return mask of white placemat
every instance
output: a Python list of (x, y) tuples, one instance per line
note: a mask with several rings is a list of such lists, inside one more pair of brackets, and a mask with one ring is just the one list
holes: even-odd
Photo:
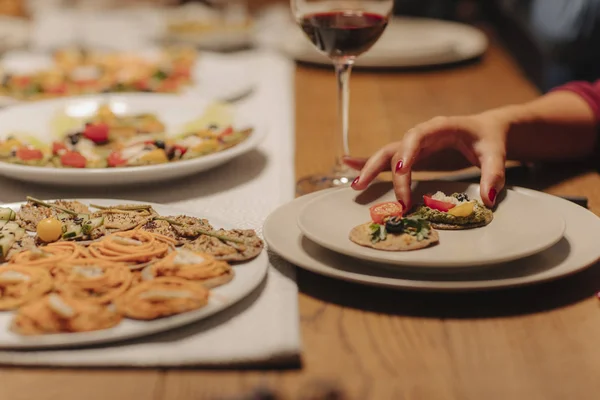
[[(269, 130), (267, 137), (258, 149), (212, 171), (173, 182), (134, 187), (90, 189), (63, 189), (33, 185), (0, 178), (0, 200), (4, 202), (22, 201), (27, 194), (42, 198), (93, 197), (119, 198), (162, 203), (201, 213), (204, 209), (243, 228), (261, 229), (264, 219), (274, 208), (294, 197), (294, 144), (293, 63), (278, 55), (264, 50), (239, 56), (251, 59), (258, 84), (255, 94), (243, 101), (251, 102), (258, 113), (265, 116)], [(272, 267), (264, 284), (244, 301), (212, 318), (178, 330), (122, 344), (94, 348), (54, 351), (0, 351), (0, 363), (18, 365), (89, 366), (164, 366), (260, 364), (296, 362), (300, 351), (297, 294), (294, 268), (275, 256), (271, 256)]]

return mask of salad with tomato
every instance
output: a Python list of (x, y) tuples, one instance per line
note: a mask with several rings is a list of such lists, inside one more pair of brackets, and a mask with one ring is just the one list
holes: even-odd
[(7, 96), (20, 100), (35, 100), (66, 96), (112, 92), (136, 92), (175, 93), (192, 83), (192, 70), (196, 61), (196, 52), (192, 49), (166, 49), (152, 58), (126, 53), (89, 52), (78, 49), (64, 49), (56, 52), (53, 56), (52, 65), (46, 69), (29, 74), (20, 74), (0, 73), (0, 95)]
[[(150, 114), (121, 115), (114, 113), (108, 105), (102, 105), (92, 117), (79, 121), (66, 121), (69, 128), (60, 138), (49, 143), (21, 135), (12, 135), (0, 141), (0, 161), (24, 165), (63, 168), (114, 168), (161, 164), (196, 158), (228, 149), (246, 140), (252, 134), (252, 129), (237, 130), (224, 118), (210, 118), (211, 113), (222, 112), (222, 105), (216, 104), (208, 108), (206, 114), (197, 121), (188, 124), (179, 135), (167, 135), (165, 126), (156, 115)], [(219, 123), (207, 123), (207, 121), (222, 121)]]
[(468, 193), (454, 193), (449, 196), (440, 191), (432, 195), (424, 195), (422, 204), (418, 206), (412, 215), (415, 215), (431, 222), (434, 227), (440, 229), (467, 229), (486, 225), (490, 223), (493, 217), (492, 211), (486, 208), (481, 201), (469, 198)]

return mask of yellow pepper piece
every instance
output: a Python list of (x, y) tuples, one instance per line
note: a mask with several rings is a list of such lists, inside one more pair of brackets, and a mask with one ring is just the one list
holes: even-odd
[(474, 203), (472, 202), (468, 202), (455, 207), (454, 207), (448, 211), (448, 213), (454, 216), (459, 217), (466, 217), (470, 215), (474, 212)]
[(218, 148), (218, 141), (214, 139), (208, 139), (196, 146), (191, 149), (193, 153), (203, 154), (207, 154), (216, 151)]
[(163, 163), (167, 163), (168, 159), (166, 154), (164, 150), (160, 149), (155, 149), (143, 155), (140, 159), (142, 161), (148, 162), (154, 164)]

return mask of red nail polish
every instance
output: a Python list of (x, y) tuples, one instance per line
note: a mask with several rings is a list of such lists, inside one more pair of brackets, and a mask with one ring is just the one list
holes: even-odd
[(356, 177), (352, 183), (351, 186), (355, 186), (359, 181), (359, 178), (361, 177)]
[(399, 160), (396, 165), (395, 170), (396, 174), (397, 173), (402, 169), (403, 165), (403, 161), (401, 160)]
[(494, 202), (497, 194), (497, 192), (495, 188), (491, 188), (488, 194), (488, 197), (491, 202)]
[(404, 202), (401, 200), (397, 201), (399, 202), (403, 209), (404, 212), (406, 210), (406, 206)]

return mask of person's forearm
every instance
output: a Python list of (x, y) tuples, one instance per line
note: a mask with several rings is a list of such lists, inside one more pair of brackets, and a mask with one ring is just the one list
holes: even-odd
[(490, 111), (508, 120), (510, 124), (507, 139), (507, 158), (512, 160), (525, 161), (546, 161), (575, 159), (588, 157), (593, 153), (597, 138), (597, 121), (593, 111), (589, 104), (578, 94), (568, 91), (556, 91), (543, 96), (531, 102), (520, 105), (509, 106)]

